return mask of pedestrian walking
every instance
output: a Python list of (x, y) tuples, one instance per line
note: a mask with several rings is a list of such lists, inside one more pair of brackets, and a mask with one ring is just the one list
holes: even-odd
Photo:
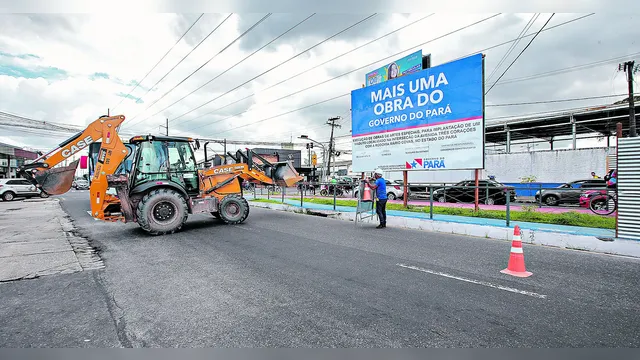
[(591, 172), (591, 175), (593, 179), (600, 179), (600, 178), (595, 172)]
[(377, 229), (386, 228), (386, 207), (387, 201), (386, 182), (382, 174), (381, 170), (374, 171), (374, 176), (375, 182), (371, 186), (372, 189), (376, 190), (376, 195), (377, 199), (376, 206), (376, 211), (380, 224), (376, 227)]

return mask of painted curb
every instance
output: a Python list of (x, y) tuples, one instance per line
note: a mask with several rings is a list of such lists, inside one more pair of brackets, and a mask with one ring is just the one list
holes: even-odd
[[(522, 242), (532, 244), (556, 247), (568, 249), (635, 257), (640, 258), (640, 241), (617, 239), (613, 241), (603, 241), (594, 236), (578, 235), (560, 232), (521, 229)], [(474, 236), (507, 241), (511, 241), (513, 237), (513, 228), (503, 228), (485, 225), (455, 223), (451, 222), (388, 215), (387, 224), (391, 227), (395, 227), (452, 234)], [(264, 203), (249, 201), (250, 206), (261, 208), (304, 214), (319, 215), (334, 219), (346, 221), (355, 221), (355, 213), (326, 210), (318, 210), (283, 204)], [(377, 220), (372, 218), (359, 221), (359, 224), (377, 224)], [(514, 222), (513, 226), (518, 225)]]

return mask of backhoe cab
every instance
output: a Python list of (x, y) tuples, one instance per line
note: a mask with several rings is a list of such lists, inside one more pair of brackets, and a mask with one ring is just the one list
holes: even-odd
[[(77, 162), (62, 168), (53, 167), (70, 155), (72, 146), (78, 150), (102, 139), (97, 155), (90, 153), (88, 157), (96, 159), (90, 189), (92, 217), (108, 221), (137, 222), (141, 228), (153, 235), (172, 233), (180, 229), (186, 221), (188, 214), (209, 213), (229, 224), (238, 224), (244, 221), (249, 213), (249, 206), (242, 194), (242, 181), (273, 185), (291, 186), (302, 180), (289, 161), (270, 163), (249, 149), (228, 155), (235, 163), (198, 168), (194, 153), (200, 146), (198, 140), (184, 137), (152, 136), (134, 136), (125, 147), (116, 132), (125, 116), (102, 117), (95, 121), (83, 132), (62, 143), (59, 148), (20, 169), (20, 174), (50, 194), (61, 194), (70, 189)], [(122, 171), (124, 159), (132, 163), (128, 171)], [(115, 189), (116, 195), (107, 193), (110, 188)]]

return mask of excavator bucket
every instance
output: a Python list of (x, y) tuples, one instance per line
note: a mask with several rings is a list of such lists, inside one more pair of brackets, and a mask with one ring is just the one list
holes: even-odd
[(70, 190), (71, 186), (72, 186), (76, 169), (80, 160), (76, 160), (67, 166), (61, 167), (55, 167), (48, 170), (40, 171), (36, 172), (34, 175), (36, 181), (44, 192), (50, 195), (55, 195), (62, 194)]
[(303, 179), (303, 177), (299, 175), (291, 163), (292, 162), (279, 162), (273, 164), (273, 175), (272, 180), (277, 184), (281, 186), (291, 187)]

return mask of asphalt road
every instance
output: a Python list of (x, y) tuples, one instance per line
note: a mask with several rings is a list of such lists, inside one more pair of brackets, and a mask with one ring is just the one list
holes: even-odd
[(73, 218), (80, 234), (88, 237), (100, 250), (106, 269), (43, 277), (33, 280), (0, 284), (0, 324), (0, 347), (46, 346), (51, 347), (115, 346), (152, 347), (612, 347), (640, 347), (640, 260), (524, 244), (527, 269), (535, 274), (525, 280), (501, 274), (509, 256), (510, 242), (391, 228), (381, 230), (332, 219), (252, 208), (246, 223), (233, 227), (206, 216), (192, 216), (182, 231), (171, 236), (150, 237), (133, 224), (106, 223), (93, 220), (88, 214), (88, 192), (73, 192), (64, 195), (63, 206)]

